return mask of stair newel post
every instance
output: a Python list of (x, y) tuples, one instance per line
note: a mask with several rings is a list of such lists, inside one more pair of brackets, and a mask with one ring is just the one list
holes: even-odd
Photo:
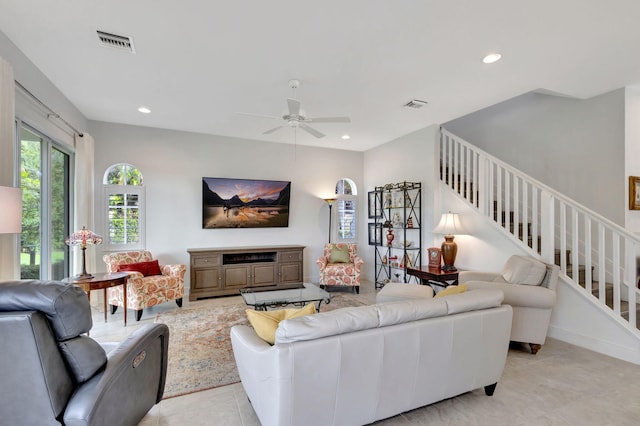
[(554, 241), (555, 215), (554, 202), (555, 198), (548, 192), (543, 190), (540, 194), (541, 226), (540, 232), (541, 234), (541, 257), (544, 262), (553, 264), (555, 255), (554, 250)]

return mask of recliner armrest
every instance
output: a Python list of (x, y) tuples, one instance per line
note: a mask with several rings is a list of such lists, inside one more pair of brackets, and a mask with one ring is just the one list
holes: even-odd
[(108, 354), (106, 367), (85, 383), (80, 384), (70, 399), (64, 414), (64, 423), (68, 426), (77, 425), (106, 424), (137, 425), (152, 406), (161, 401), (164, 391), (167, 365), (169, 330), (165, 324), (148, 324), (135, 331), (124, 341)]

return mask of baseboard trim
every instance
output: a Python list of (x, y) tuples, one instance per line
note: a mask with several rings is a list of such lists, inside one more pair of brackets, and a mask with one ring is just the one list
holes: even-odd
[(619, 343), (600, 340), (552, 325), (549, 328), (548, 336), (583, 348), (609, 356), (629, 362), (640, 365), (640, 345), (636, 345), (635, 347), (618, 345)]

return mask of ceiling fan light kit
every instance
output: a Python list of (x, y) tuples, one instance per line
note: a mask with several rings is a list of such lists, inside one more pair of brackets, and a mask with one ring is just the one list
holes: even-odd
[[(271, 129), (267, 130), (262, 134), (271, 134), (284, 127), (299, 128), (317, 138), (322, 138), (326, 135), (305, 123), (351, 123), (350, 117), (341, 116), (331, 117), (306, 117), (301, 109), (301, 104), (299, 100), (292, 98), (287, 98), (287, 113), (280, 117), (286, 123)], [(245, 113), (241, 112), (237, 114), (268, 118), (280, 119), (279, 117), (262, 114)], [(290, 88), (294, 90), (300, 87), (300, 81), (296, 79), (291, 79), (288, 83)]]

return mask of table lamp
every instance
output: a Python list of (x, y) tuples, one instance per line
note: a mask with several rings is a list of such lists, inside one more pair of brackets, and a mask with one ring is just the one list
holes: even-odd
[(94, 245), (101, 244), (104, 239), (100, 236), (87, 229), (83, 226), (82, 230), (76, 232), (64, 240), (65, 244), (72, 246), (80, 245), (82, 252), (82, 273), (72, 277), (72, 281), (80, 281), (94, 278), (94, 275), (86, 273), (86, 261), (85, 252), (88, 244)]
[(454, 234), (466, 234), (466, 231), (462, 227), (459, 220), (458, 214), (449, 212), (443, 214), (439, 223), (433, 231), (436, 234), (444, 234), (445, 241), (442, 244), (441, 248), (444, 264), (442, 268), (443, 271), (452, 272), (457, 270), (454, 265), (457, 252), (457, 245), (454, 241)]

